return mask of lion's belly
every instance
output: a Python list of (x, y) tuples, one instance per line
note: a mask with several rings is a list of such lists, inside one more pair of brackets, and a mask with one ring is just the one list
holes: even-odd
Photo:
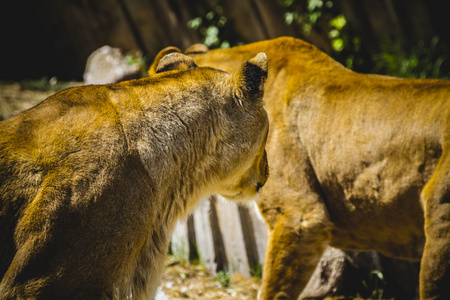
[(424, 224), (423, 209), (420, 200), (420, 194), (424, 184), (419, 172), (410, 171), (403, 174), (397, 170), (390, 172), (385, 164), (381, 173), (377, 166), (371, 166), (374, 168), (368, 168), (357, 176), (352, 178), (351, 183), (329, 185), (324, 188), (327, 206), (331, 220), (333, 224), (331, 245), (340, 248), (356, 250), (375, 250), (390, 256), (408, 258), (412, 259), (421, 257), (425, 240), (423, 228)]
[(353, 228), (349, 223), (347, 226), (337, 226), (333, 228), (330, 245), (336, 248), (359, 251), (375, 250), (387, 256), (408, 259), (417, 260), (421, 258), (424, 246), (425, 238), (423, 233), (417, 225), (410, 228), (403, 227), (396, 230), (388, 225), (375, 222), (370, 226), (363, 224), (355, 224)]

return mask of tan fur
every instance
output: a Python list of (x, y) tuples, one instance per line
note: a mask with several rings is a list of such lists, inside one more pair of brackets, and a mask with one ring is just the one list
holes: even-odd
[(170, 62), (180, 61), (166, 72), (148, 78), (111, 85), (77, 87), (60, 92), (33, 108), (0, 123), (0, 299), (153, 299), (159, 282), (171, 232), (177, 219), (187, 216), (197, 204), (200, 197), (215, 193), (241, 200), (253, 198), (267, 179), (267, 161), (264, 149), (268, 128), (267, 116), (262, 106), (263, 84), (267, 75), (267, 59), (262, 53), (240, 66), (235, 74), (208, 68), (197, 68), (190, 58), (182, 55), (168, 58)]
[(420, 292), (421, 299), (450, 299), (450, 88), (450, 81), (398, 79), (384, 76), (358, 74), (345, 68), (311, 45), (298, 39), (284, 37), (276, 39), (227, 49), (220, 49), (191, 56), (199, 66), (211, 66), (230, 71), (242, 61), (263, 50), (269, 58), (269, 73), (264, 100), (269, 117), (270, 129), (266, 149), (271, 168), (271, 177), (262, 191), (258, 206), (270, 229), (270, 237), (264, 265), (260, 299), (295, 299), (307, 283), (326, 245), (353, 250), (375, 250), (390, 256), (411, 259), (421, 259)]

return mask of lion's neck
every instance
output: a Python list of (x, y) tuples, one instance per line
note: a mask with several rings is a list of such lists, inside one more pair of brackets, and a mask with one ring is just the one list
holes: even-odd
[[(144, 118), (141, 117), (139, 122), (130, 128), (125, 125), (125, 130), (139, 130), (138, 138), (129, 140), (129, 147), (131, 151), (137, 153), (150, 179), (154, 193), (152, 201), (158, 201), (162, 206), (167, 219), (172, 221), (184, 217), (194, 209), (200, 198), (206, 196), (210, 192), (216, 177), (217, 149), (217, 137), (221, 135), (219, 127), (216, 123), (219, 117), (214, 114), (214, 109), (204, 106), (208, 102), (201, 100), (192, 100), (190, 104), (180, 106), (176, 104), (162, 105), (144, 112)], [(189, 98), (182, 101), (189, 101)]]

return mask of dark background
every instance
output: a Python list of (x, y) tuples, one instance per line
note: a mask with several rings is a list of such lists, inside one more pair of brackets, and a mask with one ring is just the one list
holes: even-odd
[[(193, 43), (206, 42), (211, 48), (253, 42), (285, 35), (299, 37), (312, 43), (345, 65), (357, 71), (387, 74), (404, 77), (432, 77), (447, 78), (450, 74), (448, 46), (450, 42), (450, 19), (448, 15), (448, 3), (436, 0), (222, 0), (45, 0), (13, 0), (0, 3), (0, 56), (0, 80), (19, 80), (27, 78), (57, 77), (61, 80), (81, 80), (88, 55), (101, 46), (108, 45), (121, 48), (125, 52), (135, 53), (140, 50), (148, 65), (160, 49), (173, 44), (183, 49)], [(337, 28), (332, 23), (337, 18), (346, 21), (345, 26)]]

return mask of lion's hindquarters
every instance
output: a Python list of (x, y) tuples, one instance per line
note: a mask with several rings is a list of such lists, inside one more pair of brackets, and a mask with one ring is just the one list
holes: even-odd
[(421, 261), (420, 280), (420, 295), (421, 299), (446, 299), (450, 298), (450, 287), (449, 285), (450, 279), (450, 190), (449, 186), (450, 180), (450, 142), (446, 142), (440, 159), (435, 172), (422, 191), (422, 200), (425, 206), (425, 211), (424, 215), (425, 219), (425, 233), (426, 241), (423, 256)]

